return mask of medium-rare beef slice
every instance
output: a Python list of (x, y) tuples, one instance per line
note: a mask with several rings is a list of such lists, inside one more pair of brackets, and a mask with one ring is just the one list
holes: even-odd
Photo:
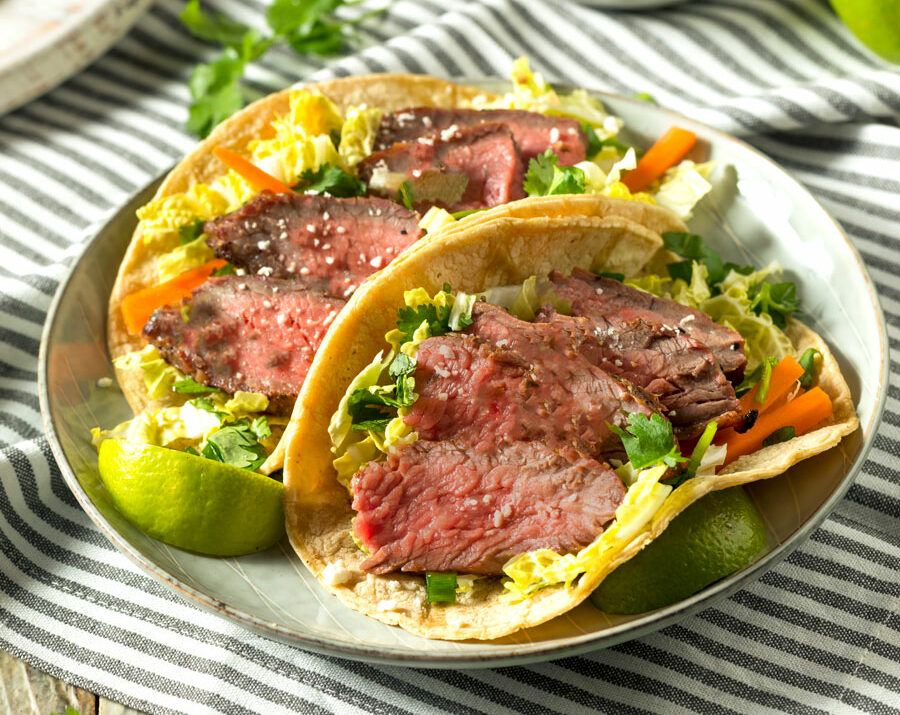
[[(381, 173), (405, 175), (411, 180), (414, 205), (423, 210), (434, 205), (453, 211), (487, 208), (523, 198), (523, 165), (512, 133), (501, 124), (479, 124), (442, 137), (423, 138), (419, 141), (397, 143), (386, 149), (372, 154), (357, 165), (359, 174), (373, 192), (380, 192), (393, 199), (397, 188), (383, 189), (378, 187), (378, 177)], [(464, 176), (468, 179), (461, 197), (453, 202), (439, 199), (422, 200), (415, 194), (415, 182), (435, 175)]]
[(344, 305), (343, 300), (304, 289), (298, 281), (250, 276), (229, 275), (211, 279), (194, 290), (190, 299), (185, 300), (181, 308), (171, 306), (158, 309), (151, 317), (143, 331), (167, 362), (201, 383), (233, 393), (239, 390), (260, 393), (273, 397), (298, 395), (313, 358), (330, 324)]
[(707, 423), (714, 420), (723, 428), (739, 422), (741, 409), (733, 387), (725, 377), (709, 350), (697, 341), (667, 326), (647, 323), (640, 319), (625, 322), (611, 321), (598, 317), (587, 318), (559, 315), (551, 308), (546, 307), (537, 314), (535, 329), (542, 324), (555, 335), (560, 347), (574, 349), (594, 364), (655, 396), (663, 406), (678, 438), (687, 439), (698, 436)]
[(574, 552), (591, 543), (612, 519), (625, 494), (622, 483), (611, 467), (568, 448), (552, 448), (539, 442), (515, 442), (488, 453), (478, 453), (456, 443), (420, 440), (388, 455), (386, 461), (369, 463), (352, 478), (354, 533), (372, 555), (362, 563), (363, 570), (375, 573), (394, 571), (455, 571), (500, 575), (504, 563), (513, 556), (545, 547), (562, 554)]
[(337, 297), (346, 298), (370, 275), (385, 266), (421, 235), (418, 215), (391, 201), (379, 198), (339, 198), (288, 193), (277, 194), (263, 192), (234, 213), (206, 222), (204, 227), (208, 243), (217, 255), (250, 273), (279, 278), (298, 278), (305, 286)]
[(588, 144), (586, 135), (578, 120), (566, 117), (545, 115), (523, 110), (498, 109), (484, 110), (416, 107), (383, 116), (373, 147), (378, 151), (400, 142), (413, 142), (419, 139), (444, 135), (449, 136), (456, 130), (484, 123), (498, 123), (508, 127), (512, 133), (519, 150), (523, 163), (527, 167), (529, 161), (549, 149), (558, 155), (560, 166), (572, 165), (585, 160)]
[(595, 457), (621, 444), (608, 425), (625, 426), (628, 413), (638, 412), (648, 415), (658, 411), (651, 398), (646, 399), (633, 388), (593, 365), (575, 352), (561, 353), (546, 344), (538, 344), (534, 350), (515, 349), (505, 345), (496, 345), (472, 335), (449, 334), (422, 341), (416, 354), (415, 386), (419, 396), (404, 419), (425, 440), (453, 439), (479, 452), (488, 452), (503, 443), (536, 440), (552, 445), (571, 446)]
[(727, 378), (733, 382), (741, 380), (747, 360), (744, 354), (744, 339), (739, 333), (717, 323), (701, 312), (667, 299), (658, 297), (615, 280), (597, 276), (587, 271), (575, 269), (570, 278), (556, 271), (551, 274), (554, 289), (560, 298), (572, 301), (572, 315), (588, 317), (597, 317), (616, 322), (628, 322), (640, 319), (647, 323), (664, 325), (683, 332), (709, 349)]

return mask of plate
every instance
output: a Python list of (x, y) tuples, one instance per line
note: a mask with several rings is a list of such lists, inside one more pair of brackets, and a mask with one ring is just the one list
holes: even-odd
[(114, 375), (105, 348), (106, 306), (117, 268), (136, 224), (135, 210), (151, 198), (158, 182), (146, 187), (104, 225), (86, 248), (55, 297), (43, 334), (39, 370), (41, 406), (49, 440), (65, 479), (84, 509), (116, 546), (143, 569), (190, 600), (256, 631), (319, 652), (380, 663), (441, 667), (491, 667), (544, 660), (597, 649), (655, 631), (734, 592), (781, 560), (821, 523), (849, 488), (871, 446), (887, 392), (886, 331), (874, 288), (858, 255), (840, 228), (806, 190), (770, 160), (746, 144), (696, 122), (644, 102), (597, 93), (611, 111), (625, 119), (628, 140), (646, 147), (674, 123), (692, 130), (699, 136), (698, 150), (717, 162), (720, 175), (714, 191), (698, 206), (690, 228), (705, 236), (729, 260), (762, 265), (777, 259), (797, 286), (807, 313), (803, 317), (832, 347), (850, 386), (862, 427), (835, 449), (804, 462), (782, 476), (753, 484), (747, 489), (765, 517), (769, 539), (766, 553), (753, 565), (672, 606), (639, 616), (607, 616), (587, 603), (546, 624), (490, 642), (429, 641), (365, 617), (343, 606), (312, 578), (286, 541), (262, 554), (230, 559), (215, 559), (184, 552), (144, 536), (115, 510), (97, 474), (97, 455), (90, 442), (90, 427), (110, 427), (132, 415), (117, 387), (98, 387), (98, 380)]
[(0, 5), (0, 115), (42, 94), (76, 73), (103, 53), (125, 33), (153, 0), (88, 0), (81, 2), (66, 0), (5, 0)]

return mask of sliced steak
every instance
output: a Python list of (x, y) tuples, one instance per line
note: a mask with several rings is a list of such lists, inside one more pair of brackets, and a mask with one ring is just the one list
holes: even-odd
[(538, 442), (518, 442), (503, 446), (486, 455), (451, 442), (419, 441), (390, 454), (384, 462), (370, 462), (352, 478), (354, 532), (372, 555), (361, 564), (364, 571), (379, 573), (394, 571), (461, 571), (469, 573), (500, 574), (504, 563), (513, 556), (545, 547), (562, 554), (574, 552), (591, 543), (612, 519), (625, 494), (621, 481), (611, 468), (568, 448), (554, 449)]
[(219, 256), (250, 273), (279, 278), (295, 278), (301, 280), (304, 286), (338, 297), (347, 298), (364, 279), (386, 265), (421, 235), (418, 215), (393, 202), (378, 198), (338, 198), (290, 193), (277, 194), (263, 192), (237, 211), (206, 223), (207, 242)]
[[(499, 124), (481, 124), (454, 132), (446, 138), (424, 138), (420, 141), (397, 143), (386, 149), (372, 154), (357, 165), (360, 176), (369, 185), (371, 190), (393, 198), (397, 188), (381, 189), (372, 179), (380, 172), (405, 175), (412, 181), (414, 205), (422, 210), (434, 205), (453, 211), (487, 208), (523, 198), (523, 167), (516, 144), (509, 129)], [(459, 200), (449, 201), (434, 198), (424, 201), (415, 194), (415, 181), (436, 175), (464, 175), (468, 180)]]
[(571, 446), (595, 457), (621, 444), (607, 423), (624, 426), (628, 413), (637, 412), (649, 415), (657, 411), (657, 406), (626, 384), (593, 365), (574, 351), (558, 352), (551, 344), (526, 327), (531, 325), (519, 320), (527, 334), (516, 346), (493, 343), (472, 335), (449, 334), (424, 340), (417, 350), (416, 390), (420, 395), (404, 419), (425, 440), (454, 439), (480, 453), (492, 451), (498, 444), (520, 441), (539, 440), (551, 445)]
[(551, 274), (554, 289), (560, 298), (571, 301), (573, 315), (620, 323), (641, 320), (649, 324), (667, 326), (672, 330), (681, 331), (708, 348), (727, 378), (733, 382), (741, 381), (746, 363), (743, 337), (735, 331), (716, 323), (708, 316), (699, 311), (634, 288), (612, 279), (600, 277), (584, 270), (576, 269), (569, 278), (557, 271)]
[(400, 142), (414, 142), (422, 138), (453, 136), (454, 131), (484, 123), (497, 123), (507, 126), (511, 131), (518, 147), (525, 167), (532, 158), (550, 149), (559, 156), (559, 166), (572, 165), (585, 160), (588, 143), (585, 133), (579, 122), (571, 118), (552, 116), (521, 110), (500, 109), (484, 110), (419, 107), (403, 110), (383, 117), (374, 144), (375, 151), (381, 150)]
[(574, 349), (591, 363), (641, 388), (658, 399), (672, 424), (677, 439), (690, 439), (699, 435), (708, 422), (715, 420), (721, 428), (737, 423), (741, 418), (741, 409), (733, 387), (725, 377), (709, 350), (696, 340), (669, 327), (648, 323), (640, 319), (622, 322), (596, 317), (588, 318), (559, 315), (548, 307), (538, 313), (534, 330), (543, 330), (554, 336), (554, 343), (561, 349)]
[[(251, 276), (231, 276), (213, 278), (196, 289), (182, 307), (163, 307), (153, 314), (143, 331), (167, 362), (201, 383), (233, 393), (239, 390), (266, 394), (271, 397), (286, 396), (295, 397), (299, 392), (314, 356), (328, 327), (344, 304), (343, 300), (305, 289), (298, 281)], [(182, 310), (186, 311), (187, 321), (182, 317)]]

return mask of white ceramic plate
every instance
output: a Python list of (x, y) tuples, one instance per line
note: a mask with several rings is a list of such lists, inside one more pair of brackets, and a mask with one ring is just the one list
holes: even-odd
[(587, 603), (546, 624), (491, 642), (427, 641), (350, 611), (319, 586), (285, 542), (265, 553), (239, 558), (209, 558), (171, 548), (140, 533), (114, 509), (99, 479), (89, 429), (95, 426), (109, 427), (132, 415), (119, 390), (97, 387), (97, 379), (114, 375), (105, 350), (106, 305), (117, 268), (135, 226), (134, 210), (151, 198), (157, 184), (148, 186), (106, 224), (88, 246), (56, 296), (44, 331), (39, 371), (41, 404), (50, 443), (69, 486), (92, 519), (133, 562), (194, 602), (266, 634), (316, 651), (365, 660), (421, 666), (494, 666), (548, 659), (604, 647), (654, 631), (731, 593), (784, 558), (828, 515), (850, 486), (873, 439), (886, 394), (886, 336), (877, 297), (859, 257), (839, 227), (807, 191), (770, 160), (747, 145), (710, 128), (644, 102), (599, 94), (610, 110), (626, 119), (626, 139), (645, 147), (674, 123), (692, 129), (700, 138), (697, 152), (718, 162), (721, 173), (714, 192), (703, 201), (690, 224), (731, 260), (762, 265), (777, 259), (796, 283), (806, 311), (803, 319), (824, 336), (838, 358), (853, 395), (862, 427), (835, 449), (800, 464), (785, 475), (751, 485), (748, 490), (763, 514), (769, 529), (768, 551), (755, 564), (671, 607), (638, 616), (606, 616)]
[(153, 0), (85, 0), (79, 3), (68, 0), (0, 0), (0, 115), (26, 103), (78, 72), (108, 49), (138, 18)]

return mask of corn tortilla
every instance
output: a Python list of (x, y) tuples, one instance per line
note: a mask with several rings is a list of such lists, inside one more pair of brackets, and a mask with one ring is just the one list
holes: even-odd
[[(545, 275), (551, 268), (567, 272), (577, 266), (590, 269), (613, 258), (620, 263), (607, 263), (604, 267), (634, 275), (662, 249), (659, 234), (621, 216), (604, 216), (600, 210), (570, 217), (552, 216), (522, 218), (501, 215), (423, 240), (358, 290), (331, 328), (318, 353), (297, 402), (285, 439), (286, 527), (294, 549), (324, 586), (351, 608), (389, 624), (398, 625), (422, 637), (446, 639), (493, 639), (545, 622), (572, 609), (585, 599), (607, 574), (655, 539), (680, 512), (708, 492), (776, 476), (801, 460), (831, 448), (858, 426), (849, 390), (828, 347), (812, 330), (792, 319), (786, 331), (798, 352), (815, 346), (823, 355), (817, 384), (833, 399), (834, 417), (813, 432), (738, 459), (715, 476), (693, 478), (671, 493), (650, 523), (631, 542), (608, 551), (601, 566), (585, 574), (570, 588), (559, 586), (545, 589), (518, 604), (501, 597), (504, 591), (498, 578), (479, 579), (473, 592), (454, 604), (428, 604), (424, 578), (409, 574), (366, 575), (358, 568), (365, 557), (351, 537), (352, 510), (347, 492), (336, 481), (327, 427), (351, 379), (384, 347), (384, 334), (393, 328), (404, 290), (421, 286), (433, 294), (447, 281), (456, 289), (471, 292), (492, 286), (517, 283), (532, 275)], [(339, 585), (326, 578), (326, 565), (339, 563), (353, 576)]]

